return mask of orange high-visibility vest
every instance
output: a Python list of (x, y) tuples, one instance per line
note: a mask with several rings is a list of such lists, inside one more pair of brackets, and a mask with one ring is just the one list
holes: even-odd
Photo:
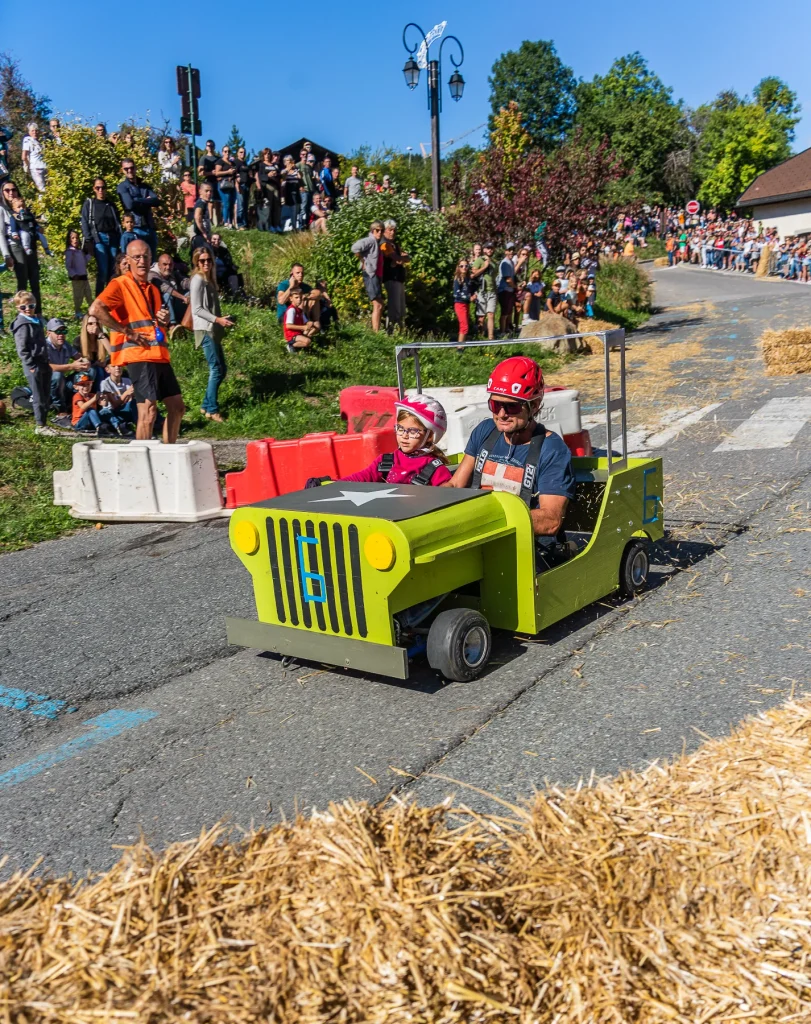
[(143, 341), (129, 341), (124, 333), (112, 331), (110, 341), (111, 365), (123, 365), (138, 362), (170, 362), (170, 354), (165, 342), (156, 339), (157, 314), (161, 307), (160, 293), (153, 284), (147, 283), (143, 289), (128, 271), (119, 277), (112, 280), (98, 297), (108, 308), (114, 319), (133, 330)]

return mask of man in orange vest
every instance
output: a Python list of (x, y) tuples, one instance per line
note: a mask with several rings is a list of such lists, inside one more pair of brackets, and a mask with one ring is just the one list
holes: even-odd
[(126, 252), (129, 268), (121, 277), (113, 278), (92, 304), (89, 313), (111, 331), (111, 364), (126, 366), (128, 375), (133, 384), (138, 413), (136, 439), (145, 440), (152, 438), (159, 400), (165, 404), (166, 414), (163, 430), (163, 442), (169, 444), (176, 442), (185, 408), (178, 383), (171, 365), (166, 336), (170, 321), (169, 311), (162, 307), (160, 291), (147, 280), (151, 262), (151, 253), (148, 244), (140, 239), (129, 243)]

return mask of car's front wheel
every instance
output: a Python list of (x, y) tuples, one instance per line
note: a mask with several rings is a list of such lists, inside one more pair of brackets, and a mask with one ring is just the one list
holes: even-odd
[(619, 589), (624, 596), (631, 597), (646, 587), (649, 573), (650, 565), (647, 542), (640, 540), (634, 540), (626, 546), (620, 565), (619, 574)]
[(479, 675), (489, 660), (492, 648), (492, 640), (488, 622), (481, 614), (471, 609), (459, 608), (444, 611), (437, 615), (430, 628), (427, 641), (427, 656), (430, 666), (447, 679), (455, 681), (470, 681)]

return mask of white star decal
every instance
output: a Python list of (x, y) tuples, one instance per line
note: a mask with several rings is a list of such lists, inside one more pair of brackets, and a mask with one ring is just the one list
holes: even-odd
[(317, 500), (313, 503), (335, 502), (344, 501), (350, 501), (356, 506), (361, 506), (372, 501), (383, 498), (402, 498), (414, 496), (412, 494), (406, 493), (396, 493), (397, 488), (392, 487), (381, 490), (369, 492), (363, 491), (341, 490), (342, 497), (333, 497)]

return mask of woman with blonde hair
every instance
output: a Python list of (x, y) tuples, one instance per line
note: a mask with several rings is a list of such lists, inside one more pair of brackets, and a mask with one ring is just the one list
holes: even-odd
[(225, 328), (233, 326), (233, 319), (222, 316), (213, 255), (207, 245), (196, 248), (192, 256), (192, 271), (190, 281), (190, 302), (196, 349), (202, 347), (209, 369), (209, 378), (201, 411), (206, 418), (219, 423), (225, 422), (219, 411), (218, 390), (227, 372), (227, 368), (222, 343)]
[(82, 357), (88, 360), (93, 375), (97, 384), (105, 375), (110, 356), (110, 346), (108, 337), (97, 318), (90, 314), (86, 314), (82, 320), (79, 341)]

